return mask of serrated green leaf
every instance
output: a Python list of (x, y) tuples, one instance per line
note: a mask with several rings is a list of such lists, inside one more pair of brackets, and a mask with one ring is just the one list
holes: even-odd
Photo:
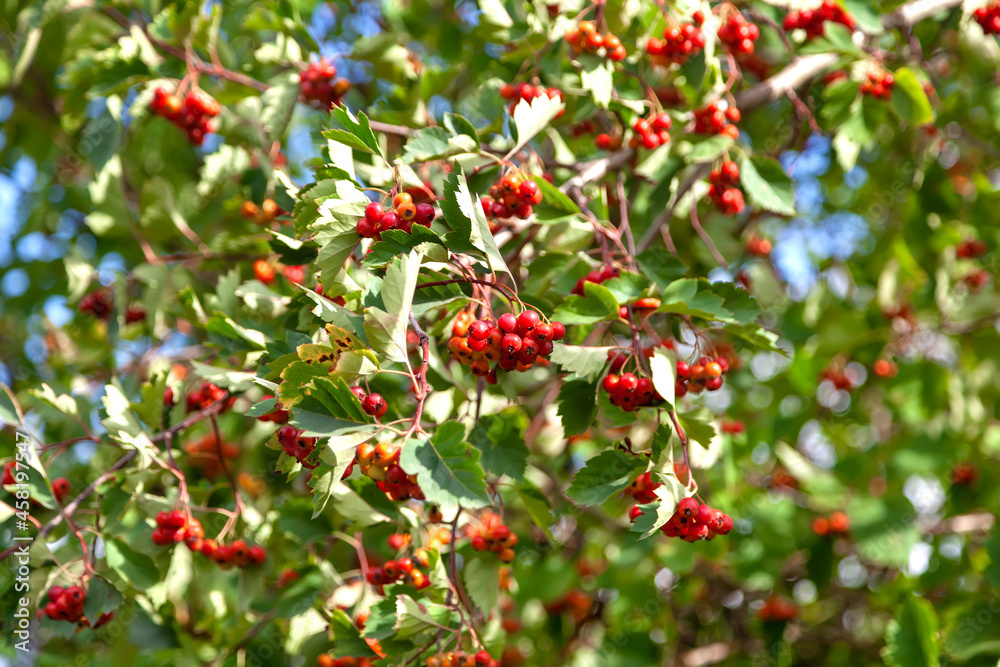
[(562, 99), (557, 96), (551, 98), (546, 95), (540, 95), (529, 101), (523, 99), (518, 102), (514, 109), (513, 116), (513, 123), (516, 139), (515, 145), (511, 148), (507, 155), (508, 159), (516, 153), (539, 132), (548, 126), (564, 107)]
[(456, 422), (445, 422), (436, 429), (431, 438), (408, 443), (403, 448), (400, 464), (409, 474), (416, 474), (421, 488), (428, 501), (449, 507), (460, 505), (467, 508), (487, 507), (491, 504), (485, 481), (485, 474), (480, 463), (480, 452), (465, 442), (465, 427)]
[(364, 329), (372, 348), (390, 361), (402, 362), (406, 359), (407, 351), (406, 333), (408, 325), (408, 319), (419, 275), (422, 253), (413, 249), (408, 254), (400, 256), (391, 261), (386, 269), (380, 292), (385, 310), (372, 306), (365, 309)]
[(509, 408), (497, 414), (481, 417), (469, 434), (469, 443), (481, 452), (481, 464), (485, 471), (498, 476), (506, 475), (516, 480), (523, 480), (528, 453), (523, 434), (527, 426), (525, 414), (518, 408)]
[(668, 407), (672, 407), (675, 397), (676, 361), (661, 347), (656, 347), (653, 356), (649, 361), (653, 385), (656, 390), (666, 403)]
[(345, 106), (334, 106), (331, 111), (331, 128), (322, 132), (323, 137), (372, 154), (382, 158), (382, 154), (377, 139), (371, 129), (368, 117), (360, 110), (356, 118)]
[(389, 230), (381, 233), (381, 239), (373, 244), (363, 260), (366, 266), (374, 268), (382, 268), (397, 256), (409, 253), (413, 249), (419, 248), (423, 253), (430, 252), (430, 248), (420, 247), (424, 244), (433, 244), (445, 248), (444, 240), (437, 233), (421, 225), (413, 225), (410, 233), (399, 230)]
[(549, 359), (563, 370), (570, 373), (569, 379), (579, 379), (592, 381), (600, 375), (608, 362), (608, 354), (612, 347), (597, 347), (566, 345), (556, 341)]
[(661, 291), (665, 290), (670, 283), (683, 277), (688, 269), (679, 258), (665, 249), (655, 247), (648, 249), (637, 256), (636, 260), (642, 273), (652, 281), (658, 285)]
[(584, 296), (570, 295), (560, 304), (553, 313), (552, 318), (565, 324), (592, 324), (602, 321), (619, 319), (619, 303), (610, 290), (602, 285), (590, 282), (584, 282)]
[(589, 382), (582, 380), (574, 380), (564, 383), (559, 392), (557, 414), (560, 416), (565, 438), (585, 432), (591, 426), (597, 414), (596, 389), (596, 382)]
[(615, 449), (607, 450), (588, 460), (582, 469), (575, 474), (566, 494), (580, 505), (596, 505), (604, 503), (614, 494), (623, 490), (647, 467), (648, 459)]
[(793, 185), (791, 179), (775, 159), (757, 157), (752, 159), (746, 154), (740, 159), (740, 180), (749, 202), (754, 207), (784, 215), (796, 215)]
[(464, 174), (456, 166), (444, 182), (445, 199), (440, 202), (441, 209), (448, 224), (453, 231), (445, 237), (447, 247), (453, 252), (463, 252), (477, 250), (485, 254), (491, 269), (496, 272), (510, 273), (495, 241), (479, 202), (472, 197)]

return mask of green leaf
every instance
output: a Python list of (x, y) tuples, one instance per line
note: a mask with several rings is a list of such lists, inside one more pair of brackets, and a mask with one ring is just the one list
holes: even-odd
[(135, 551), (121, 540), (117, 539), (110, 539), (105, 541), (105, 548), (108, 565), (125, 581), (140, 592), (152, 587), (160, 582), (160, 574), (153, 559)]
[(591, 427), (597, 413), (596, 391), (597, 389), (596, 382), (589, 382), (582, 380), (572, 380), (563, 384), (558, 395), (558, 407), (557, 412), (561, 419), (565, 437), (581, 434)]
[(925, 91), (912, 70), (906, 67), (901, 67), (894, 72), (895, 83), (892, 90), (891, 103), (892, 108), (900, 118), (909, 124), (919, 126), (933, 123), (935, 119), (935, 114)]
[(298, 240), (268, 229), (273, 238), (268, 241), (272, 250), (279, 255), (281, 262), (287, 265), (304, 265), (314, 261), (317, 257), (319, 252), (319, 246), (314, 243)]
[(350, 390), (346, 382), (340, 377), (336, 381), (323, 377), (315, 377), (309, 384), (302, 388), (302, 397), (294, 406), (291, 419), (292, 424), (317, 435), (345, 435), (353, 433), (373, 433), (378, 426), (372, 423), (372, 418), (363, 411), (357, 398)]
[(601, 285), (610, 291), (618, 303), (623, 304), (634, 300), (640, 297), (650, 286), (650, 282), (644, 275), (628, 272), (622, 272), (619, 276), (602, 282)]
[(662, 292), (670, 283), (683, 277), (688, 269), (681, 260), (675, 255), (663, 248), (654, 247), (646, 250), (637, 256), (636, 260), (642, 273), (653, 282), (657, 284)]
[(609, 61), (597, 62), (595, 67), (581, 71), (581, 87), (590, 93), (596, 105), (606, 110), (611, 101), (614, 88), (613, 71), (613, 63)]
[(654, 387), (666, 403), (668, 407), (673, 405), (675, 398), (676, 361), (663, 348), (658, 346), (654, 351), (653, 357), (649, 360), (649, 364)]
[(346, 145), (356, 149), (382, 157), (382, 155), (377, 139), (371, 129), (368, 117), (360, 110), (357, 118), (344, 106), (334, 106), (331, 111), (331, 128), (322, 132), (323, 137)]
[(659, 463), (663, 452), (668, 450), (672, 433), (671, 425), (665, 424), (659, 424), (655, 432), (651, 441), (651, 458), (654, 464)]
[(740, 160), (740, 177), (741, 183), (751, 205), (758, 208), (783, 215), (795, 215), (794, 191), (791, 179), (776, 160), (758, 157), (752, 159), (745, 153)]
[(385, 310), (372, 306), (365, 309), (364, 328), (372, 348), (390, 361), (401, 362), (405, 360), (407, 355), (406, 333), (408, 325), (408, 319), (419, 274), (422, 253), (413, 249), (409, 254), (398, 257), (388, 264), (381, 288), (381, 295)]
[(734, 140), (726, 135), (714, 135), (709, 137), (683, 142), (678, 148), (678, 153), (684, 156), (689, 163), (701, 163), (713, 161), (734, 145)]
[(20, 419), (18, 415), (14, 399), (14, 395), (11, 389), (5, 385), (0, 384), (0, 422), (9, 425), (16, 425), (20, 424)]
[(596, 505), (604, 503), (614, 494), (623, 490), (642, 472), (646, 469), (648, 462), (645, 458), (615, 449), (607, 450), (588, 460), (582, 469), (575, 474), (566, 495), (580, 505)]
[(550, 541), (555, 540), (550, 527), (554, 519), (551, 506), (548, 500), (537, 487), (527, 481), (514, 487), (518, 497), (534, 523), (539, 527)]
[(527, 418), (519, 408), (513, 407), (504, 410), (497, 414), (485, 416), (479, 419), (469, 435), (469, 443), (481, 452), (481, 464), (485, 471), (498, 476), (506, 475), (518, 481), (523, 480), (528, 454), (528, 450), (524, 440), (524, 432), (527, 426)]
[(564, 107), (563, 101), (557, 96), (551, 98), (546, 95), (541, 95), (529, 101), (523, 99), (518, 102), (514, 109), (513, 116), (514, 133), (516, 138), (515, 144), (507, 154), (507, 158), (513, 156), (539, 132), (546, 128)]
[(433, 244), (446, 249), (445, 241), (436, 233), (421, 225), (413, 225), (410, 233), (396, 229), (382, 232), (381, 239), (373, 244), (363, 260), (364, 265), (371, 268), (382, 268), (397, 256), (407, 254), (414, 249), (420, 249), (424, 254), (432, 250), (422, 244)]
[(886, 632), (886, 645), (882, 652), (887, 664), (897, 667), (933, 667), (939, 664), (940, 650), (939, 624), (933, 603), (922, 598), (910, 597), (897, 614), (896, 618), (888, 625)]
[(612, 347), (595, 347), (567, 345), (557, 342), (554, 345), (550, 360), (563, 370), (571, 373), (568, 379), (580, 379), (588, 381), (592, 381), (600, 375), (608, 362), (608, 354)]
[(333, 610), (330, 617), (330, 629), (333, 635), (334, 644), (333, 655), (337, 657), (372, 657), (376, 655), (361, 636), (361, 634), (344, 611), (338, 608)]
[(724, 329), (733, 335), (738, 337), (759, 348), (779, 353), (788, 357), (788, 352), (777, 345), (779, 338), (778, 334), (767, 330), (762, 325), (750, 323), (752, 324), (728, 325)]
[(406, 144), (403, 151), (397, 160), (403, 164), (410, 164), (451, 157), (457, 155), (477, 152), (479, 147), (478, 142), (464, 134), (458, 135), (444, 127), (437, 126), (420, 129)]
[(532, 175), (531, 179), (537, 183), (543, 195), (543, 199), (540, 205), (549, 206), (565, 212), (576, 214), (581, 212), (578, 205), (564, 193), (542, 176)]
[(262, 93), (261, 98), (263, 108), (260, 118), (260, 122), (268, 138), (272, 142), (281, 140), (293, 114), (300, 90), (300, 86), (297, 75), (290, 73), (284, 75), (267, 90)]
[(403, 447), (400, 464), (409, 474), (417, 474), (419, 484), (428, 502), (450, 507), (457, 504), (467, 508), (488, 507), (491, 502), (485, 482), (485, 474), (480, 463), (480, 452), (465, 442), (465, 426), (456, 422), (446, 422), (439, 426), (429, 440), (418, 440)]
[(102, 578), (98, 576), (94, 576), (90, 579), (84, 604), (84, 614), (93, 625), (102, 614), (116, 609), (123, 603), (123, 597), (119, 591), (113, 587)]
[(617, 300), (610, 290), (602, 285), (590, 282), (584, 282), (584, 289), (585, 296), (571, 295), (560, 304), (553, 313), (552, 318), (566, 324), (592, 324), (602, 321), (619, 319), (619, 305)]
[(472, 197), (464, 174), (456, 166), (444, 182), (445, 199), (439, 203), (448, 225), (454, 230), (445, 237), (447, 247), (453, 252), (464, 252), (477, 250), (485, 254), (490, 267), (495, 272), (510, 273), (500, 252), (478, 200)]
[(466, 118), (458, 114), (446, 112), (443, 118), (445, 127), (455, 135), (464, 135), (470, 137), (474, 142), (477, 147), (480, 143), (480, 139), (477, 131), (474, 125)]
[(489, 617), (490, 613), (497, 605), (499, 588), (499, 560), (492, 554), (487, 553), (471, 559), (466, 564), (462, 569), (462, 577), (469, 596), (475, 606), (482, 611), (484, 617)]

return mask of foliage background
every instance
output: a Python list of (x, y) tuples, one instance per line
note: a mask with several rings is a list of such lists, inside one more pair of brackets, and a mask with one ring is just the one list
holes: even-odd
[[(954, 1), (908, 30), (884, 30), (881, 21), (901, 3), (845, 2), (869, 36), (859, 48), (844, 31), (829, 28), (828, 38), (794, 46), (797, 56), (832, 55), (826, 70), (847, 69), (854, 82), (825, 86), (818, 75), (798, 93), (812, 112), (804, 116), (786, 97), (744, 112), (738, 150), (769, 165), (745, 215), (732, 219), (701, 208), (703, 226), (726, 262), (720, 267), (685, 216), (670, 225), (679, 275), (726, 282), (745, 270), (761, 308), (756, 335), (775, 332), (784, 355), (720, 329), (712, 335), (735, 343), (743, 364), (718, 394), (677, 404), (684, 426), (704, 450), (696, 473), (707, 500), (737, 519), (732, 535), (699, 545), (629, 533), (624, 499), (580, 507), (562, 494), (585, 461), (626, 436), (644, 450), (656, 424), (603, 407), (596, 422), (554, 400), (566, 369), (544, 369), (518, 383), (520, 399), (511, 408), (499, 390), (488, 390), (483, 412), (527, 442), (527, 471), (499, 484), (507, 520), (521, 537), (510, 596), (524, 629), (507, 637), (496, 621), (478, 623), (495, 656), (505, 644), (519, 648), (530, 664), (997, 664), (999, 544), (992, 525), (998, 485), (996, 233), (1000, 100), (996, 92), (997, 46)], [(551, 165), (558, 186), (603, 154), (568, 127), (609, 107), (628, 119), (644, 94), (636, 79), (586, 58), (573, 65), (559, 36), (580, 8), (563, 2), (558, 20), (540, 3), (313, 3), (5, 2), (0, 108), (1, 379), (16, 399), (3, 401), (4, 448), (18, 422), (45, 443), (79, 441), (42, 454), (36, 485), (43, 524), (55, 516), (44, 479), (69, 477), (76, 495), (120, 459), (127, 408), (108, 409), (109, 390), (131, 400), (150, 438), (171, 362), (202, 362), (192, 372), (246, 392), (218, 425), (243, 451), (236, 465), (265, 484), (244, 518), (272, 556), (262, 572), (220, 574), (182, 550), (157, 550), (148, 539), (152, 515), (172, 504), (177, 487), (140, 447), (145, 464), (106, 480), (85, 504), (84, 525), (100, 516), (97, 572), (121, 597), (115, 624), (77, 635), (43, 622), (39, 664), (221, 664), (311, 664), (319, 651), (361, 646), (331, 597), (353, 569), (355, 549), (336, 537), (362, 530), (366, 548), (388, 558), (385, 540), (398, 523), (425, 539), (419, 512), (399, 513), (341, 487), (317, 517), (301, 473), (286, 481), (267, 426), (243, 415), (262, 394), (241, 373), (267, 373), (266, 363), (322, 328), (315, 301), (280, 278), (272, 290), (251, 279), (250, 262), (275, 250), (268, 237), (238, 214), (242, 201), (272, 195), (289, 211), (298, 186), (336, 178), (316, 166), (343, 162), (319, 133), (337, 121), (296, 101), (298, 69), (315, 54), (327, 55), (353, 84), (345, 104), (383, 123), (421, 129), (458, 112), (499, 148), (510, 135), (498, 86), (519, 79), (527, 62), (544, 83), (568, 90), (567, 113), (531, 141)], [(592, 268), (593, 234), (572, 209), (540, 206), (538, 236), (524, 248), (518, 275), (522, 298), (550, 311), (562, 307), (576, 279)], [(197, 150), (147, 108), (153, 86), (185, 77), (187, 65), (154, 44), (192, 45), (204, 64), (212, 48), (225, 68), (274, 87), (265, 93), (226, 77), (203, 75), (199, 84), (224, 106), (217, 133)], [(696, 170), (726, 147), (676, 131), (674, 144), (625, 168), (631, 227), (639, 239)], [(642, 63), (644, 38), (663, 29), (656, 3), (608, 0), (603, 15), (631, 52), (626, 69), (665, 81), (669, 76)], [(52, 564), (80, 557), (72, 534), (59, 526), (32, 546), (32, 596), (64, 577)], [(433, 422), (469, 411), (475, 380), (435, 361), (429, 378), (437, 396)], [(684, 66), (678, 120), (724, 80), (725, 57), (705, 57)], [(899, 88), (890, 104), (857, 96), (857, 73), (875, 57), (896, 74)], [(464, 582), (488, 611), (496, 565), (463, 547)], [(78, 298), (99, 284), (115, 287), (119, 315), (106, 324), (74, 311)], [(417, 304), (439, 360), (458, 287), (438, 302)], [(355, 263), (349, 282), (322, 261), (312, 267), (337, 294), (374, 293), (368, 273)], [(581, 625), (544, 607), (575, 587), (595, 602)], [(809, 529), (814, 517), (838, 509), (853, 519), (849, 538), (822, 539)], [(795, 600), (801, 611), (791, 623), (762, 622), (755, 613), (772, 593)], [(186, 468), (199, 503), (232, 508), (230, 490)], [(405, 383), (385, 374), (371, 380), (401, 417), (413, 412)], [(791, 59), (776, 30), (763, 25), (758, 50), (776, 72)], [(365, 182), (387, 182), (378, 160), (359, 150), (351, 163)], [(853, 392), (835, 391), (820, 373), (839, 363), (859, 381)], [(604, 189), (590, 184), (582, 193), (602, 221), (616, 216)], [(983, 238), (991, 251), (976, 261), (957, 259), (953, 247), (967, 237)], [(978, 466), (980, 480), (970, 488), (952, 485), (952, 468), (962, 462)], [(774, 240), (771, 259), (763, 262), (744, 252), (751, 234)], [(119, 316), (130, 297), (148, 312), (145, 323), (125, 325)], [(378, 132), (379, 149), (392, 160), (408, 137)], [(274, 578), (288, 566), (304, 575), (292, 590), (277, 590)], [(900, 367), (895, 378), (874, 377), (872, 363), (891, 356)], [(434, 164), (413, 171), (443, 193), (444, 173)], [(680, 317), (657, 319), (658, 334), (685, 337)], [(757, 2), (740, 5), (781, 24), (782, 8)], [(586, 436), (568, 441), (562, 425), (582, 415)], [(716, 434), (722, 418), (745, 422), (746, 434)], [(992, 279), (976, 293), (962, 279), (983, 268)], [(13, 580), (4, 570), (3, 621), (9, 622)], [(496, 173), (470, 177), (472, 192), (484, 193)], [(799, 489), (774, 488), (778, 471), (793, 474)], [(142, 242), (158, 256), (179, 255), (179, 261), (149, 263)], [(568, 342), (582, 343), (591, 323), (572, 329)], [(287, 157), (287, 167), (275, 172), (275, 141)], [(208, 432), (201, 422), (182, 434), (185, 442)], [(287, 225), (281, 232), (303, 239), (306, 224)], [(4, 540), (12, 534), (9, 506), (4, 505)], [(912, 319), (884, 315), (911, 304)], [(405, 635), (382, 644), (407, 652)], [(415, 637), (434, 636), (418, 618)]]

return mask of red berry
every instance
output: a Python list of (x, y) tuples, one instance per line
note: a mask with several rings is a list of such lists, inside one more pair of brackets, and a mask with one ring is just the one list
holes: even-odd
[(365, 412), (370, 415), (379, 418), (385, 415), (388, 409), (387, 403), (380, 394), (372, 393), (367, 396), (363, 401), (362, 406)]

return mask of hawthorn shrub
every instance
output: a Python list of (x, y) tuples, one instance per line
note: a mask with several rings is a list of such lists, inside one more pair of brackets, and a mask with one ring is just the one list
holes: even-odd
[(759, 2), (548, 1), (200, 3), (47, 1), (5, 3), (0, 198), (4, 202), (0, 393), (4, 449), (0, 500), (4, 657), (37, 665), (427, 665), (989, 665), (1000, 659), (1000, 543), (994, 531), (1000, 447), (996, 266), (1000, 97), (996, 93), (1000, 5), (990, 0)]

